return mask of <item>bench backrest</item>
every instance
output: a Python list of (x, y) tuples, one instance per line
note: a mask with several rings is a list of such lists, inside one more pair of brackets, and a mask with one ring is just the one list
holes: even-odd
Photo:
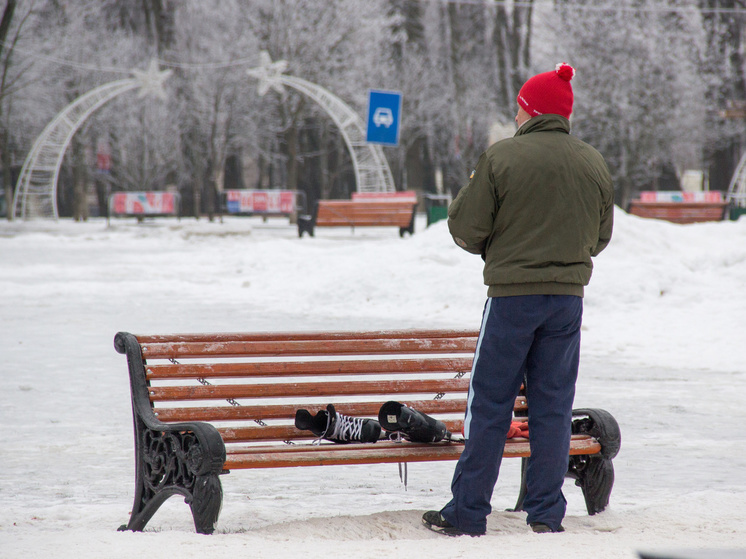
[(315, 225), (330, 226), (375, 226), (386, 225), (402, 227), (408, 227), (412, 221), (412, 217), (416, 204), (416, 200), (391, 198), (384, 200), (373, 199), (351, 200), (318, 200)]
[[(194, 421), (208, 421), (218, 428), (226, 444), (309, 440), (315, 438), (310, 432), (295, 429), (294, 420), (297, 409), (304, 408), (314, 414), (333, 402), (338, 412), (351, 416), (377, 418), (381, 405), (388, 400), (399, 401), (445, 422), (451, 432), (461, 433), (470, 373), (477, 335), (474, 331), (431, 330), (427, 331), (387, 331), (364, 333), (349, 332), (148, 336), (117, 335), (117, 349), (124, 353), (124, 337), (129, 337), (131, 347), (137, 343), (142, 357), (130, 358), (130, 373), (145, 375), (149, 402), (157, 419), (166, 423)], [(516, 402), (516, 410), (526, 410), (525, 400), (521, 395)]]

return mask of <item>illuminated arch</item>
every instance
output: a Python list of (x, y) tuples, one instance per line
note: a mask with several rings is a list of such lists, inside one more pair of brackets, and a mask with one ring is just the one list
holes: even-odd
[(152, 60), (146, 71), (132, 70), (132, 78), (119, 80), (102, 85), (81, 96), (66, 107), (49, 123), (36, 140), (23, 165), (16, 187), (11, 216), (25, 219), (37, 217), (47, 217), (58, 218), (57, 201), (57, 186), (61, 164), (66, 150), (73, 136), (89, 116), (104, 104), (121, 94), (140, 87), (139, 98), (151, 94), (163, 99), (165, 95), (162, 82), (171, 74), (171, 70), (159, 71), (157, 61)]
[(283, 86), (288, 86), (310, 97), (324, 109), (338, 127), (351, 156), (358, 190), (360, 192), (392, 192), (396, 190), (391, 172), (386, 159), (380, 146), (367, 143), (365, 125), (359, 115), (342, 100), (324, 88), (303, 79), (283, 74), (287, 66), (287, 61), (272, 62), (267, 52), (260, 52), (260, 65), (247, 71), (250, 76), (259, 79), (258, 92), (263, 95), (271, 88), (284, 93)]
[(735, 208), (746, 209), (746, 153), (741, 158), (735, 172), (732, 177), (729, 187), (727, 197), (727, 201), (731, 203)]

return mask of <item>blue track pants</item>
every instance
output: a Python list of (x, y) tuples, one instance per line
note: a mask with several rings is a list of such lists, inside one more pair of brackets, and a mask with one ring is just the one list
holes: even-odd
[(452, 499), (440, 512), (446, 520), (463, 531), (478, 534), (486, 532), (486, 516), (491, 512), (490, 502), (497, 479), (515, 400), (525, 379), (529, 411), (529, 431), (531, 454), (527, 467), (527, 494), (524, 503), (528, 523), (543, 522), (556, 531), (565, 515), (566, 502), (561, 490), (568, 467), (573, 402), (579, 362), (580, 329), (582, 317), (582, 297), (561, 295), (533, 295), (489, 298), (486, 303), (471, 374), (464, 430), (466, 444), (455, 470), (452, 482)]

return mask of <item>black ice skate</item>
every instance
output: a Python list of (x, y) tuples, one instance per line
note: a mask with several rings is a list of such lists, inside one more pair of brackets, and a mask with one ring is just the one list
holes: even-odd
[(452, 438), (444, 423), (416, 410), (396, 401), (388, 401), (379, 409), (379, 423), (387, 431), (401, 433), (403, 437), (413, 442), (430, 443)]
[(295, 424), (296, 428), (303, 430), (309, 430), (318, 437), (338, 443), (359, 442), (375, 442), (380, 438), (381, 426), (377, 421), (366, 418), (356, 418), (337, 413), (333, 405), (328, 403), (326, 410), (321, 410), (313, 417), (307, 409), (300, 409), (296, 411)]

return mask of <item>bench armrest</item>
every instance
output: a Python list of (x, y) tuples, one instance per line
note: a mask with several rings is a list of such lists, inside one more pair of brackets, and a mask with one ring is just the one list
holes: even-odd
[(621, 434), (619, 425), (613, 416), (608, 412), (602, 409), (581, 408), (572, 410), (573, 415), (572, 434), (586, 434), (591, 436), (597, 440), (601, 446), (601, 455), (606, 459), (612, 460), (619, 452), (621, 445)]
[[(132, 403), (136, 435), (136, 446), (140, 447), (144, 446), (144, 429), (153, 431), (150, 437), (158, 433), (164, 436), (176, 436), (183, 435), (193, 437), (194, 441), (181, 447), (180, 454), (192, 475), (205, 475), (211, 473), (220, 473), (226, 458), (226, 451), (224, 443), (218, 431), (213, 425), (203, 422), (188, 422), (167, 424), (158, 420), (151, 405), (145, 367), (139, 342), (134, 335), (120, 331), (115, 338), (115, 349), (127, 357), (130, 379)], [(137, 453), (146, 449), (136, 449)]]
[(222, 472), (226, 457), (225, 445), (217, 429), (208, 423), (194, 422), (167, 424), (157, 420), (150, 402), (149, 389), (141, 347), (135, 336), (121, 331), (115, 338), (115, 349), (127, 357), (131, 388), (135, 441), (136, 478), (135, 497), (129, 523), (119, 529), (141, 531), (163, 502), (174, 494), (182, 495), (191, 508), (196, 530), (200, 533), (212, 533), (220, 511), (222, 500), (222, 489), (218, 476)]

